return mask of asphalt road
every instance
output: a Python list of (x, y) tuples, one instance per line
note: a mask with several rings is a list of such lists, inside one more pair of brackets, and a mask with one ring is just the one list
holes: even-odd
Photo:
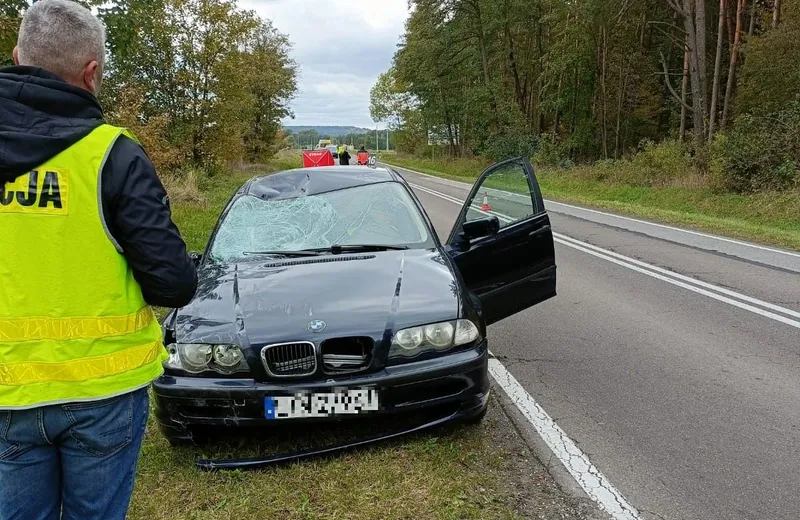
[[(490, 327), (490, 349), (645, 519), (800, 519), (800, 287), (800, 256), (595, 213), (549, 202), (552, 225), (557, 237), (558, 297)], [(469, 186), (397, 169), (415, 188), (442, 240), (446, 240), (460, 205), (430, 192), (464, 200)]]

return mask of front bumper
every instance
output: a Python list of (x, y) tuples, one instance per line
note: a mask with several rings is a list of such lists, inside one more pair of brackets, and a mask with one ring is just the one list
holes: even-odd
[[(348, 420), (384, 414), (409, 414), (413, 412), (434, 410), (443, 418), (450, 420), (473, 417), (483, 412), (487, 406), (490, 387), (487, 370), (488, 351), (485, 338), (475, 348), (423, 361), (387, 367), (379, 372), (338, 377), (334, 380), (285, 383), (263, 383), (248, 379), (179, 377), (164, 375), (153, 383), (155, 399), (155, 413), (163, 433), (172, 440), (192, 440), (192, 426), (255, 426), (272, 427), (283, 423), (316, 422)], [(379, 390), (382, 410), (365, 414), (308, 419), (270, 420), (265, 419), (264, 400), (266, 396), (292, 395), (299, 391), (323, 392), (358, 387), (374, 387)]]

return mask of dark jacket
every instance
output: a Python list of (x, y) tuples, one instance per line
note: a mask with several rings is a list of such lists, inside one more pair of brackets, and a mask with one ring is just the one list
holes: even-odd
[[(172, 220), (167, 194), (155, 171), (154, 166), (140, 145), (122, 135), (113, 146), (101, 174), (101, 207), (109, 231), (120, 247), (142, 289), (145, 300), (152, 305), (167, 307), (182, 307), (190, 301), (197, 287), (197, 274), (180, 233)], [(40, 165), (77, 142), (103, 122), (103, 113), (98, 101), (91, 93), (68, 84), (49, 72), (33, 67), (0, 67), (0, 186)]]
[(349, 162), (351, 157), (347, 150), (345, 148), (339, 155), (339, 161), (340, 165), (349, 165)]

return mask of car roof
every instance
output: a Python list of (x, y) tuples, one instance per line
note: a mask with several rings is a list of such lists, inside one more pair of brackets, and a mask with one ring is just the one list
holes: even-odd
[(359, 186), (384, 182), (399, 182), (405, 184), (404, 180), (391, 169), (379, 166), (374, 168), (362, 166), (324, 166), (320, 167), (299, 168), (256, 177), (250, 180), (239, 190), (239, 194), (255, 196), (267, 200), (277, 200), (294, 198)]

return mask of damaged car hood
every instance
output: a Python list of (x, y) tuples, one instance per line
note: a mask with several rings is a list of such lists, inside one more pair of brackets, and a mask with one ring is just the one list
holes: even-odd
[[(177, 311), (175, 326), (176, 340), (181, 343), (229, 343), (244, 346), (305, 340), (318, 341), (331, 337), (360, 336), (385, 337), (402, 328), (428, 323), (456, 319), (459, 311), (458, 289), (449, 260), (437, 250), (406, 250), (283, 259), (260, 259), (241, 263), (204, 265), (199, 271), (198, 293), (189, 305)], [(311, 332), (310, 323), (319, 320), (325, 322), (324, 331)]]

